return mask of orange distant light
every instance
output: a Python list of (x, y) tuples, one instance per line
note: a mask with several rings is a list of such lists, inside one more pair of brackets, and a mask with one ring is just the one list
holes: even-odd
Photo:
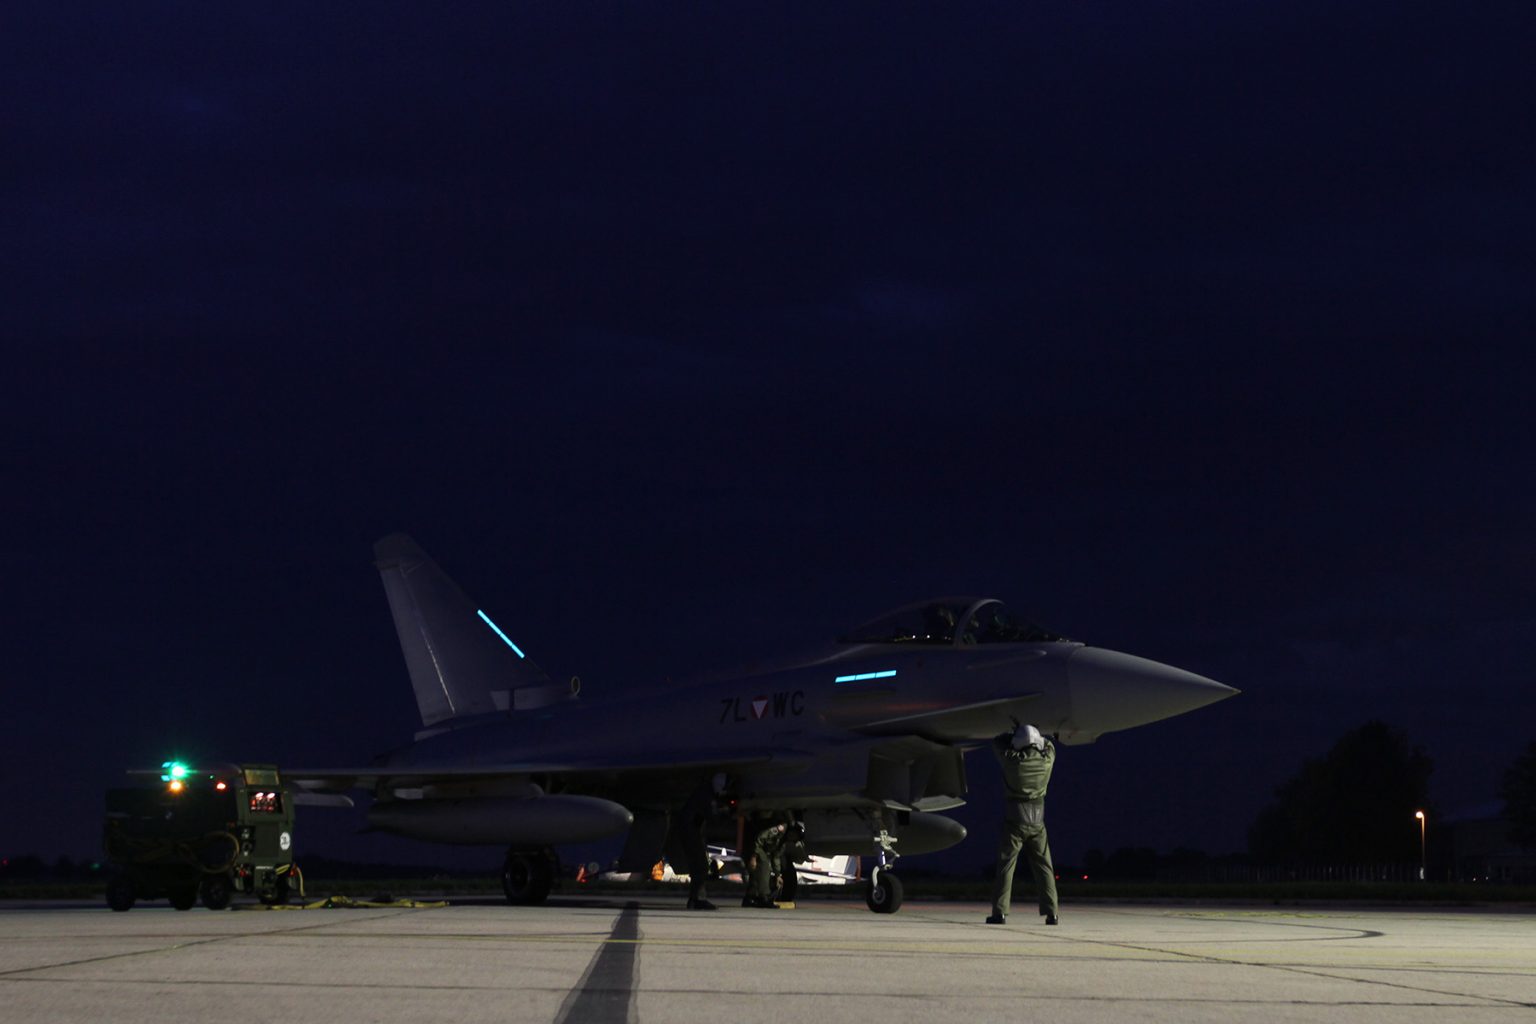
[(227, 784), (224, 780), (218, 780), (215, 785), (215, 790), (222, 792), (228, 789)]
[(184, 783), (178, 779), (174, 779), (169, 784), (169, 788), (172, 793), (180, 793), (184, 787)]

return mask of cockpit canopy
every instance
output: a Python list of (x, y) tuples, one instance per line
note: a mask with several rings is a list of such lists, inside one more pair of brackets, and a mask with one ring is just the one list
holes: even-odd
[(947, 597), (903, 607), (852, 629), (838, 639), (842, 643), (894, 643), (940, 645), (967, 645), (983, 643), (1039, 643), (1057, 641), (1064, 638), (1013, 613), (999, 600), (973, 597)]

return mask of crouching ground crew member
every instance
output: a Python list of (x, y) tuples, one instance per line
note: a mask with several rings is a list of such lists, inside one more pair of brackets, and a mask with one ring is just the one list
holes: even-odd
[(786, 827), (782, 822), (762, 828), (755, 841), (750, 866), (750, 889), (743, 905), (766, 909), (776, 909), (778, 905), (771, 900), (772, 879), (773, 867), (778, 864), (785, 838)]
[(1015, 866), (1022, 847), (1033, 876), (1039, 901), (1039, 911), (1048, 926), (1058, 924), (1058, 904), (1054, 873), (1044, 820), (1044, 799), (1054, 763), (1055, 747), (1033, 725), (1024, 724), (993, 739), (993, 751), (1000, 763), (1006, 790), (1004, 822), (998, 850), (991, 914), (985, 921), (989, 924), (1004, 924), (1009, 911)]

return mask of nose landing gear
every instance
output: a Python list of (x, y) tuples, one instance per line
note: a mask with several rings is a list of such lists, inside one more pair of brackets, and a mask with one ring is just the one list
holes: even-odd
[(901, 906), (904, 894), (901, 880), (891, 872), (890, 868), (900, 856), (895, 850), (896, 839), (889, 834), (888, 830), (882, 827), (874, 841), (879, 848), (877, 854), (878, 863), (871, 873), (866, 894), (866, 904), (871, 911), (886, 914), (895, 913)]

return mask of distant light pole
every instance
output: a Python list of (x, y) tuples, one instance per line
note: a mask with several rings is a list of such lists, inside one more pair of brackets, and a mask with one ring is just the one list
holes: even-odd
[(1414, 814), (1420, 825), (1421, 833), (1421, 862), (1419, 874), (1420, 881), (1426, 880), (1426, 834), (1427, 820), (1424, 810), (1417, 810)]

